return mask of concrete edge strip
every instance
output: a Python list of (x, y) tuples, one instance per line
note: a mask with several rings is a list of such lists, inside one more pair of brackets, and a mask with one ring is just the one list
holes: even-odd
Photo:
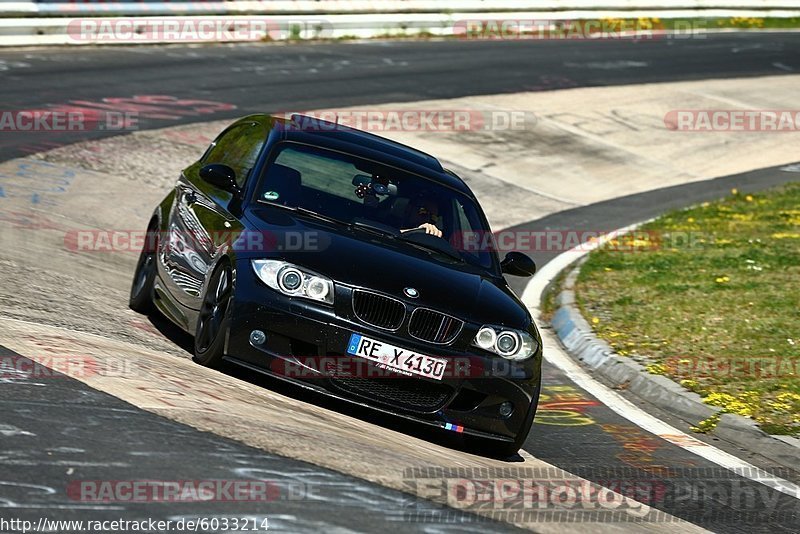
[[(674, 427), (641, 409), (597, 380), (575, 360), (582, 361), (598, 374), (618, 385), (623, 385), (637, 395), (668, 411), (677, 411), (679, 417), (699, 420), (717, 412), (711, 407), (701, 403), (698, 395), (685, 391), (678, 385), (665, 377), (649, 374), (639, 365), (614, 353), (609, 346), (597, 338), (574, 304), (574, 292), (559, 296), (560, 306), (553, 321), (553, 329), (566, 350), (545, 350), (545, 359), (567, 374), (574, 382), (596, 397), (610, 409), (641, 428), (673, 444), (731, 471), (800, 500), (800, 487), (702, 441)], [(740, 446), (752, 447), (755, 435), (759, 438), (759, 453), (791, 468), (795, 468), (800, 447), (789, 440), (771, 436), (758, 429), (753, 421), (740, 416), (725, 413), (721, 418), (717, 435)], [(522, 301), (529, 309), (538, 323), (542, 323), (540, 304), (545, 290), (557, 276), (606, 242), (631, 231), (640, 226), (643, 222), (612, 231), (592, 243), (583, 244), (557, 256), (540, 270), (523, 293)], [(577, 275), (577, 267), (569, 274), (573, 282)]]

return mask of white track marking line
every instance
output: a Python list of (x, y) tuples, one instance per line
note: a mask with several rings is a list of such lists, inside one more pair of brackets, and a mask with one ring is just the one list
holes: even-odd
[[(544, 352), (546, 360), (562, 371), (579, 386), (599, 400), (611, 410), (643, 429), (679, 447), (733, 472), (738, 475), (762, 484), (800, 500), (800, 486), (776, 476), (745, 461), (700, 440), (676, 428), (646, 412), (595, 379), (569, 356), (554, 337), (554, 344)], [(560, 254), (539, 271), (523, 293), (522, 300), (531, 311), (537, 322), (541, 323), (539, 306), (543, 292), (548, 283), (572, 263), (584, 256), (604, 243), (614, 238), (637, 228), (639, 224), (612, 231), (592, 243), (586, 243)]]

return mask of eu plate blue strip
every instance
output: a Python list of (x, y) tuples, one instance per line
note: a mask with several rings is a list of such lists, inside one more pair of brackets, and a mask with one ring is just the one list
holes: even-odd
[(358, 353), (357, 352), (362, 336), (358, 334), (352, 333), (350, 339), (348, 343), (348, 347), (347, 352), (354, 355)]

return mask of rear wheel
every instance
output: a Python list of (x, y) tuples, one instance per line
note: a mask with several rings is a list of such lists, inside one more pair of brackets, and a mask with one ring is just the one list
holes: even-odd
[(134, 275), (129, 298), (129, 307), (135, 311), (144, 314), (148, 314), (154, 312), (153, 297), (153, 292), (156, 273), (156, 262), (158, 243), (158, 237), (157, 228), (152, 227), (148, 229), (146, 242), (139, 257)]
[(230, 266), (226, 263), (219, 266), (213, 274), (203, 299), (198, 318), (195, 336), (195, 361), (205, 366), (212, 367), (217, 367), (221, 364), (224, 353), (225, 334), (227, 330), (229, 321), (229, 310), (232, 297), (232, 271)]

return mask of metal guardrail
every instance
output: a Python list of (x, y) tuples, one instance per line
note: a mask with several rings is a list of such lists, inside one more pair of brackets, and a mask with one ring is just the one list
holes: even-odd
[(0, 16), (93, 16), (226, 14), (230, 15), (245, 14), (278, 15), (410, 13), (487, 12), (516, 11), (633, 11), (642, 12), (672, 10), (720, 9), (737, 10), (795, 10), (799, 8), (797, 0), (660, 0), (656, 2), (641, 0), (439, 0), (432, 2), (428, 0), (166, 0), (157, 1), (119, 0), (79, 0), (56, 0), (38, 1), (0, 0)]
[[(0, 0), (0, 14), (9, 6), (33, 5), (38, 10), (21, 17), (0, 17), (0, 46), (170, 43), (175, 42), (225, 42), (356, 37), (397, 36), (421, 34), (447, 36), (459, 33), (465, 21), (497, 20), (538, 21), (652, 17), (680, 19), (699, 17), (800, 17), (800, 7), (796, 1), (758, 0), (727, 0), (733, 7), (709, 9), (698, 9), (704, 5), (716, 4), (723, 0), (661, 0), (659, 10), (600, 9), (595, 6), (579, 9), (540, 11), (430, 11), (431, 1), (403, 0), (369, 1), (319, 0), (268, 0), (256, 1), (246, 0), (199, 2), (186, 1), (150, 2), (127, 1), (76, 3), (66, 0), (42, 2), (16, 2)], [(460, 0), (432, 5), (508, 7), (521, 4), (553, 8), (554, 4), (576, 8), (593, 3), (587, 0), (542, 1), (498, 0)], [(607, 4), (633, 8), (642, 0), (600, 0)], [(425, 3), (427, 12), (398, 12), (402, 6), (408, 8)], [(369, 13), (347, 12), (344, 7), (355, 12), (366, 6), (373, 8)], [(214, 32), (203, 34), (204, 28), (213, 28)], [(743, 9), (755, 5), (763, 9)], [(777, 9), (787, 4), (793, 9)]]

